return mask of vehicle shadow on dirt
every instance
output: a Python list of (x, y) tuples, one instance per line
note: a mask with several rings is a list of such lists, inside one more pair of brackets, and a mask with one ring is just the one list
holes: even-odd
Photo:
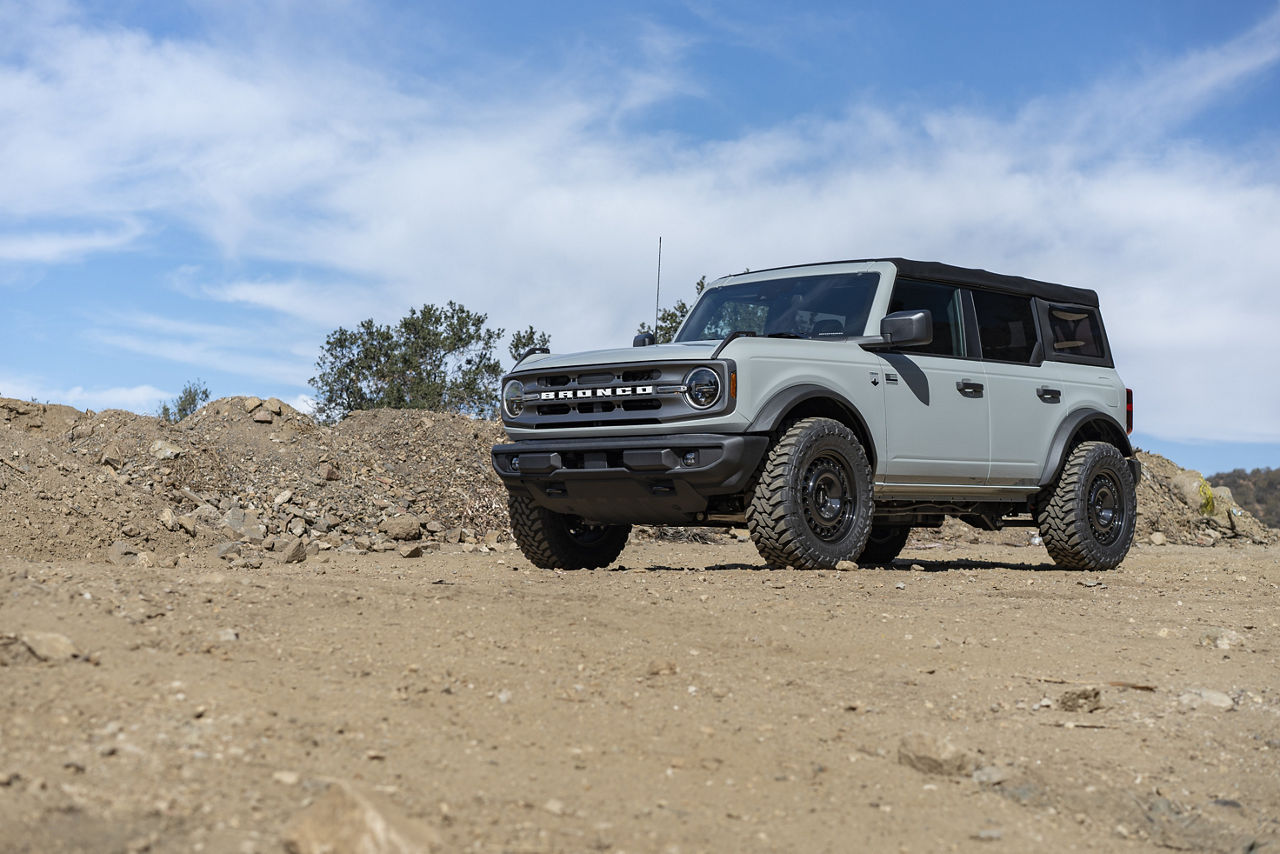
[[(1033, 572), (1064, 571), (1053, 562), (1035, 563), (1009, 563), (963, 559), (950, 561), (938, 560), (898, 560), (888, 565), (866, 565), (854, 570), (816, 570), (823, 572), (833, 572), (852, 575), (878, 571), (938, 573), (952, 571), (981, 570), (1006, 570), (1018, 572)], [(810, 573), (814, 571), (773, 568), (764, 564), (738, 563), (724, 563), (701, 566), (682, 566), (652, 565), (644, 567), (615, 567), (612, 571), (630, 571), (636, 569), (655, 572), (742, 571), (765, 572), (801, 572)]]

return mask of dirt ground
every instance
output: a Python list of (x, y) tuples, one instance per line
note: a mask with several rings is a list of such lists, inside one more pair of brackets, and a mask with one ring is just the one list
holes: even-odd
[(1058, 571), (1039, 546), (925, 540), (915, 541), (892, 568), (810, 572), (766, 571), (750, 542), (711, 544), (636, 541), (610, 570), (565, 573), (536, 570), (517, 551), (444, 549), (420, 557), (328, 552), (299, 563), (236, 567), (205, 554), (172, 568), (0, 557), (0, 852), (278, 852), (283, 828), (336, 778), (376, 794), (441, 835), (444, 850), (494, 852), (1142, 851), (1151, 849), (1249, 851), (1280, 844), (1279, 546), (1136, 546), (1120, 569), (1103, 574)]

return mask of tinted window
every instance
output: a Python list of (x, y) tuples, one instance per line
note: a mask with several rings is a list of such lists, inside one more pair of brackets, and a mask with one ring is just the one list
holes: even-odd
[(951, 286), (906, 280), (901, 280), (895, 283), (889, 307), (889, 312), (924, 309), (931, 311), (933, 326), (933, 340), (930, 344), (901, 348), (906, 352), (959, 356), (965, 354), (960, 296), (960, 289)]
[(1053, 354), (1102, 359), (1105, 355), (1102, 334), (1096, 312), (1088, 308), (1075, 306), (1051, 305), (1048, 310), (1049, 331), (1051, 338), (1051, 350)]
[(878, 285), (879, 275), (874, 272), (815, 276), (801, 276), (720, 286), (705, 291), (676, 337), (676, 341), (719, 340), (736, 331), (747, 331), (762, 335), (820, 338), (863, 335), (872, 299)]
[(974, 291), (973, 296), (981, 343), (982, 358), (990, 360), (1021, 363), (1030, 363), (1037, 339), (1037, 335), (1031, 299), (1027, 297), (981, 291)]

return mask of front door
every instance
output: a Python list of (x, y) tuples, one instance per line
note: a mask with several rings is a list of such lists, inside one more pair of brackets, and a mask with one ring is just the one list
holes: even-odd
[(886, 435), (887, 455), (880, 480), (906, 494), (914, 486), (941, 486), (981, 487), (987, 480), (990, 456), (989, 431), (990, 421), (985, 374), (981, 361), (968, 357), (961, 289), (949, 285), (903, 280), (896, 282), (888, 311), (928, 309), (934, 322), (932, 343), (881, 353), (885, 387)]

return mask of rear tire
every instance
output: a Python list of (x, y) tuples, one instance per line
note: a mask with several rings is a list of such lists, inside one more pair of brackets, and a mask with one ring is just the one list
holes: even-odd
[(1045, 547), (1055, 563), (1065, 568), (1085, 570), (1106, 570), (1114, 568), (1125, 558), (1133, 540), (1137, 511), (1136, 488), (1131, 470), (1125, 458), (1116, 447), (1106, 442), (1093, 441), (1080, 444), (1072, 450), (1056, 482), (1042, 493), (1037, 503), (1039, 528)]
[(895, 560), (905, 546), (911, 531), (910, 526), (873, 525), (864, 548), (856, 562), (861, 566), (886, 565)]
[(870, 465), (860, 442), (848, 427), (832, 419), (816, 417), (796, 421), (783, 434), (770, 451), (746, 513), (749, 532), (761, 556), (771, 567), (805, 569), (832, 568), (841, 560), (853, 560), (863, 551), (868, 537), (873, 506)]
[(508, 506), (513, 536), (526, 558), (539, 568), (572, 570), (602, 568), (615, 561), (625, 546), (631, 530), (631, 525), (589, 525), (577, 517), (557, 513), (535, 504), (528, 496), (508, 494)]

